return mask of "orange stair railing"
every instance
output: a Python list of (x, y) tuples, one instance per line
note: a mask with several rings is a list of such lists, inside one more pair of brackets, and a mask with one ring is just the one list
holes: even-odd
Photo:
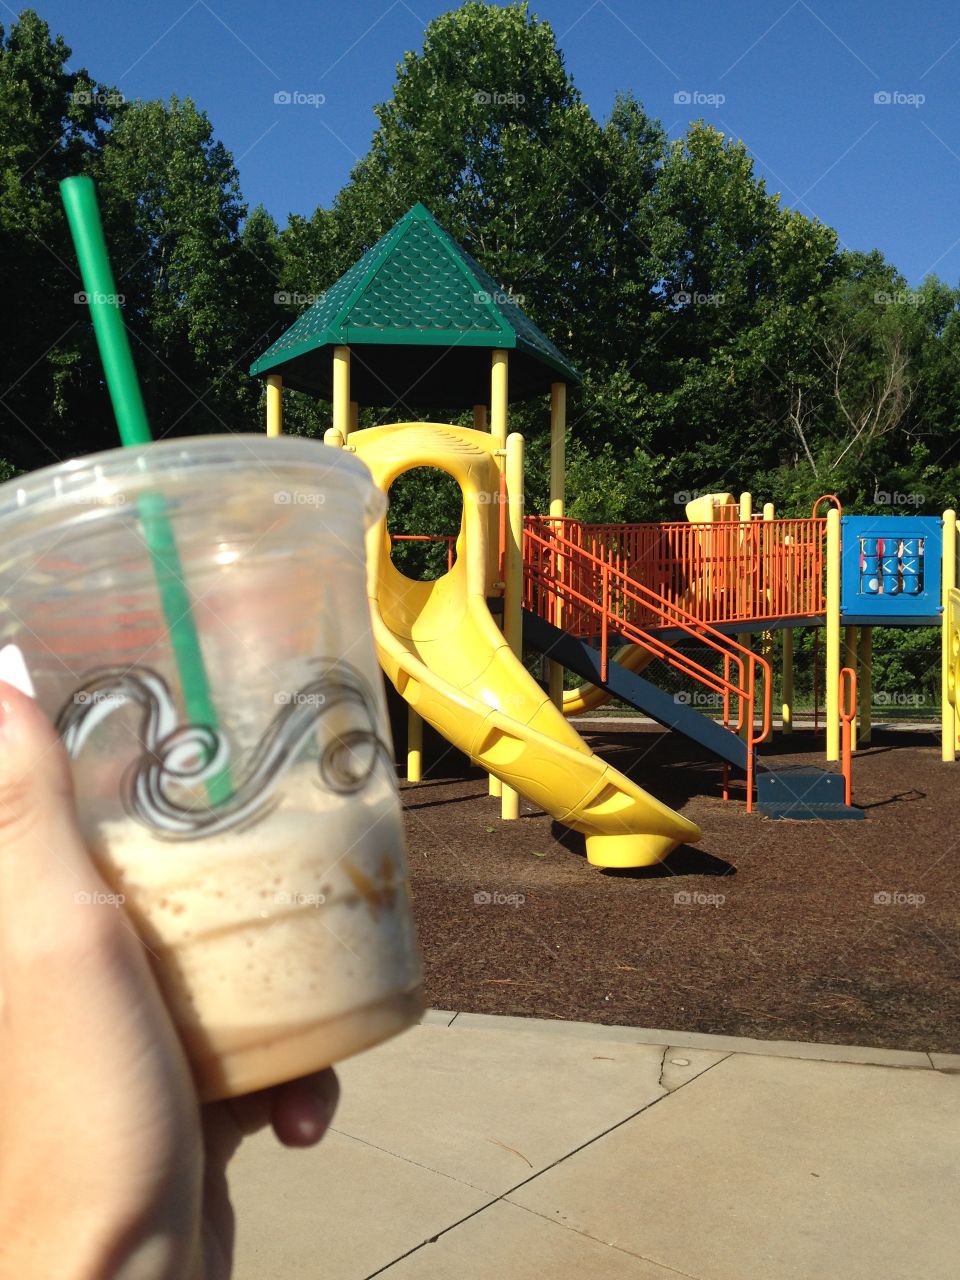
[[(602, 680), (607, 680), (610, 643), (637, 643), (676, 670), (714, 692), (722, 700), (725, 727), (745, 737), (747, 812), (753, 809), (756, 748), (769, 732), (771, 717), (771, 670), (765, 659), (718, 630), (668, 594), (660, 594), (629, 574), (624, 568), (583, 545), (581, 525), (567, 519), (528, 517), (524, 529), (524, 607), (554, 625), (560, 617), (565, 630), (600, 643)], [(657, 628), (679, 631), (725, 659), (722, 676), (657, 635)], [(760, 730), (756, 724), (756, 691), (758, 678), (762, 680)], [(735, 724), (730, 723), (731, 702), (738, 712)]]

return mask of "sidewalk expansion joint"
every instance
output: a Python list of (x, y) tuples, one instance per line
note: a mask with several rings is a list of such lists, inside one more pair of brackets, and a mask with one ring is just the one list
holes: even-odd
[[(365, 1280), (373, 1280), (406, 1258), (428, 1245), (436, 1243), (440, 1238), (498, 1203), (503, 1201), (523, 1187), (534, 1181), (608, 1135), (636, 1118), (671, 1095), (671, 1091), (665, 1091), (662, 1095), (645, 1104), (600, 1132), (589, 1138), (544, 1167), (493, 1197), (487, 1202), (439, 1231), (433, 1236), (412, 1247), (375, 1271), (368, 1274)], [(695, 1078), (700, 1079), (728, 1059), (726, 1057), (706, 1067)], [(633, 1254), (615, 1245), (606, 1246), (635, 1257), (644, 1258), (644, 1255)], [(451, 1178), (451, 1180), (470, 1186), (477, 1190), (484, 1190), (459, 1179)], [(597, 1243), (604, 1244), (608, 1243), (589, 1236), (582, 1232), (576, 1232), (585, 1238), (594, 1239)], [(700, 1278), (678, 1271), (678, 1275), (689, 1276), (689, 1280), (700, 1280)], [(671, 1046), (664, 1046), (665, 1054)], [(514, 1207), (525, 1208), (524, 1206), (514, 1205), (510, 1202)], [(661, 1076), (663, 1069), (663, 1064), (661, 1060)], [(387, 1150), (387, 1154), (396, 1154)], [(576, 1228), (564, 1228), (572, 1231)], [(366, 1145), (375, 1146), (375, 1144), (367, 1143)], [(409, 1161), (415, 1165), (419, 1162)], [(361, 1138), (356, 1141), (366, 1141)], [(644, 1259), (653, 1262), (653, 1259)], [(381, 1148), (375, 1148), (379, 1150), (386, 1150)], [(555, 1220), (544, 1218), (548, 1221)], [(352, 1135), (342, 1134), (348, 1137)], [(430, 1171), (436, 1173), (436, 1169)], [(440, 1175), (447, 1177), (451, 1175)]]
[[(903, 1070), (932, 1070), (941, 1073), (956, 1073), (960, 1066), (960, 1055), (914, 1049), (893, 1049), (883, 1046), (842, 1045), (819, 1042), (762, 1040), (724, 1034), (612, 1024), (595, 1024), (563, 1019), (550, 1019), (458, 1011), (447, 1025), (460, 1031), (480, 1028), (471, 1020), (481, 1019), (486, 1029), (504, 1032), (520, 1031), (536, 1035), (603, 1040), (636, 1045), (652, 1045), (680, 1051), (693, 1050), (820, 1062), (836, 1065), (875, 1066)], [(944, 1066), (935, 1063), (933, 1057), (957, 1059)], [(472, 1021), (465, 1024), (461, 1015)]]

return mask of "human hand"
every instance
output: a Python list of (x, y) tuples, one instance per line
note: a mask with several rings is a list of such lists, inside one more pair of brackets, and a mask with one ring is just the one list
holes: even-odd
[(58, 738), (34, 701), (0, 681), (0, 1275), (18, 1280), (225, 1280), (231, 1270), (233, 1223), (226, 1180), (226, 1165), (244, 1136), (270, 1124), (285, 1146), (309, 1146), (319, 1141), (331, 1121), (339, 1091), (332, 1070), (241, 1098), (200, 1106), (180, 1042), (161, 997), (142, 944), (90, 858), (77, 828), (69, 766)]

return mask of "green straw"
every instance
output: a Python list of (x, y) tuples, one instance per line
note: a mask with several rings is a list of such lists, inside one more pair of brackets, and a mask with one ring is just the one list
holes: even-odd
[[(94, 183), (89, 177), (75, 176), (60, 182), (61, 194), (73, 240), (122, 445), (130, 447), (152, 443), (152, 436), (117, 296), (101, 222)], [(138, 498), (138, 509), (157, 584), (182, 689), (188, 720), (216, 730), (218, 723), (174, 533), (162, 495), (147, 493)], [(233, 794), (228, 770), (224, 769), (206, 782), (210, 804), (220, 804)]]

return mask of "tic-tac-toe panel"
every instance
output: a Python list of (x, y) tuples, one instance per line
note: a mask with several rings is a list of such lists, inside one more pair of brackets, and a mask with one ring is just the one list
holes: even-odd
[(898, 619), (927, 617), (938, 612), (941, 604), (941, 570), (942, 520), (936, 517), (897, 517), (849, 516), (842, 519), (842, 569), (841, 614)]

